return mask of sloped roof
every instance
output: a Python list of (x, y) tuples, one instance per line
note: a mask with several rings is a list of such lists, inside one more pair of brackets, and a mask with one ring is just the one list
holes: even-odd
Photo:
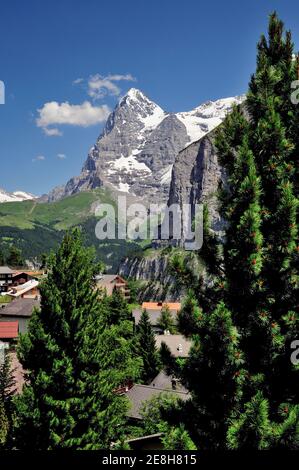
[[(147, 311), (149, 315), (149, 319), (152, 326), (156, 326), (159, 322), (159, 321), (161, 314), (161, 310), (151, 310)], [(132, 314), (135, 321), (135, 324), (138, 325), (140, 321), (142, 313), (142, 309), (133, 309)], [(177, 312), (172, 310), (170, 312), (174, 322), (176, 321), (177, 317)]]
[(169, 310), (177, 311), (181, 309), (181, 303), (177, 302), (143, 302), (142, 305), (142, 309), (151, 310), (162, 310), (162, 308), (164, 308), (168, 306)]
[[(149, 385), (149, 386), (164, 390), (165, 391), (178, 391), (188, 393), (188, 390), (182, 385), (178, 379), (171, 375), (167, 375), (166, 371), (163, 370), (159, 372), (159, 373), (152, 381)], [(174, 385), (175, 383), (175, 387), (174, 389)]]
[(0, 339), (10, 339), (17, 338), (18, 336), (18, 321), (14, 321), (16, 322), (0, 322)]
[(39, 307), (40, 305), (40, 301), (35, 299), (18, 298), (7, 304), (4, 308), (0, 308), (0, 317), (3, 316), (14, 316), (27, 317), (31, 317), (34, 307)]
[(13, 274), (13, 270), (12, 270), (7, 266), (0, 266), (0, 274)]
[(126, 282), (122, 277), (117, 274), (106, 275), (106, 274), (104, 275), (100, 275), (96, 277), (96, 281), (99, 283), (101, 283), (105, 284), (110, 283), (117, 279), (125, 283)]
[(12, 287), (12, 289), (11, 290), (7, 292), (7, 294), (13, 297), (19, 297), (29, 291), (39, 286), (39, 282), (35, 280), (31, 280), (27, 282), (18, 286)]
[(136, 384), (125, 394), (131, 403), (131, 407), (128, 413), (129, 417), (137, 419), (142, 419), (141, 411), (145, 402), (153, 398), (153, 397), (161, 395), (163, 393), (168, 393), (176, 396), (184, 401), (190, 399), (190, 394), (185, 392), (174, 390), (166, 390), (155, 387), (148, 386), (146, 385)]
[(183, 335), (169, 335), (165, 334), (163, 335), (155, 335), (156, 345), (158, 349), (161, 347), (162, 342), (166, 344), (170, 350), (173, 356), (178, 357), (188, 357), (190, 349), (192, 344), (190, 340), (186, 339)]

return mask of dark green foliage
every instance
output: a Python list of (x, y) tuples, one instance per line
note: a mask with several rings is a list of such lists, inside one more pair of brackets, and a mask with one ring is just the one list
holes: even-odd
[(269, 448), (272, 429), (269, 417), (269, 405), (267, 400), (263, 398), (262, 393), (258, 392), (252, 399), (250, 402), (245, 404), (245, 412), (242, 413), (239, 419), (233, 420), (228, 431), (228, 447), (231, 449), (253, 449), (264, 450)]
[(9, 266), (16, 267), (21, 267), (25, 266), (25, 263), (21, 250), (14, 246), (10, 246), (8, 256), (6, 261)]
[(14, 376), (14, 371), (12, 368), (10, 355), (4, 351), (4, 362), (0, 366), (0, 447), (9, 448), (11, 445), (13, 437), (13, 429), (14, 409), (14, 405), (13, 398), (16, 392), (16, 382)]
[(125, 320), (132, 320), (132, 316), (129, 309), (128, 304), (123, 294), (118, 290), (115, 287), (111, 296), (106, 298), (107, 308), (108, 314), (107, 323), (112, 325), (113, 324), (119, 324)]
[(158, 352), (156, 346), (155, 338), (150, 322), (148, 314), (145, 309), (142, 313), (140, 321), (137, 327), (137, 333), (136, 350), (138, 354), (141, 358), (143, 362), (141, 377), (142, 382), (146, 384), (151, 382), (158, 373), (160, 364), (159, 365), (159, 361)]
[(94, 255), (92, 251), (83, 247), (80, 231), (76, 230), (67, 234), (56, 254), (49, 259), (49, 269), (48, 276), (41, 287), (42, 298), (40, 311), (35, 312), (30, 322), (28, 334), (22, 337), (19, 352), (20, 359), (24, 367), (28, 370), (27, 383), (17, 403), (18, 418), (16, 430), (18, 448), (33, 449), (94, 449), (109, 448), (111, 442), (120, 438), (127, 408), (127, 400), (114, 391), (127, 380), (135, 378), (139, 371), (139, 363), (132, 358), (130, 341), (126, 339), (132, 336), (132, 323), (127, 321), (112, 325), (107, 321), (108, 315), (106, 302), (101, 300), (94, 284), (94, 278), (98, 271), (98, 266), (94, 261)]
[(172, 334), (174, 334), (176, 330), (175, 323), (175, 322), (169, 309), (168, 304), (161, 309), (161, 313), (159, 318), (158, 321), (158, 325), (162, 332), (167, 331), (168, 331)]
[(174, 427), (167, 430), (162, 438), (162, 442), (164, 450), (198, 450), (194, 443), (185, 429), (183, 425), (178, 426), (180, 427)]
[(198, 302), (195, 297), (193, 291), (189, 291), (183, 303), (182, 308), (178, 316), (178, 328), (181, 333), (186, 336), (192, 336), (198, 332), (199, 323), (202, 319), (203, 312), (201, 308), (199, 307)]
[(168, 421), (175, 422), (178, 426), (181, 421), (180, 417), (183, 404), (177, 397), (169, 392), (164, 392), (145, 402), (141, 411), (141, 414), (143, 418), (143, 422), (142, 426), (144, 430), (144, 435), (148, 435), (169, 430)]
[(4, 448), (7, 440), (7, 438), (9, 431), (9, 423), (5, 410), (4, 404), (0, 397), (0, 450)]
[(230, 312), (222, 302), (216, 309), (208, 315), (203, 316), (198, 325), (198, 330), (188, 359), (182, 373), (183, 382), (192, 394), (193, 417), (190, 431), (196, 442), (201, 442), (201, 446), (208, 448), (224, 447), (226, 428), (225, 424), (231, 413), (239, 408), (242, 398), (242, 389), (246, 376), (244, 368), (244, 356), (239, 346), (239, 332), (233, 324)]
[[(290, 33), (284, 34), (282, 22), (272, 13), (269, 23), (268, 38), (262, 37), (258, 46), (257, 69), (251, 80), (246, 103), (234, 109), (217, 131), (216, 144), (219, 160), (227, 172), (227, 184), (220, 189), (221, 213), (228, 223), (219, 269), (211, 269), (208, 262), (207, 286), (201, 285), (179, 260), (174, 265), (185, 286), (189, 284), (190, 293), (183, 307), (180, 325), (183, 334), (194, 337), (194, 345), (182, 373), (185, 383), (192, 394), (193, 419), (185, 423), (195, 444), (214, 449), (228, 447), (238, 449), (298, 448), (298, 409), (299, 369), (290, 360), (290, 342), (298, 337), (298, 159), (299, 139), (298, 135), (299, 111), (291, 101), (291, 82), (296, 79), (298, 64), (292, 58), (293, 47)], [(282, 416), (282, 408), (287, 410)], [(220, 302), (216, 309), (215, 302)]]

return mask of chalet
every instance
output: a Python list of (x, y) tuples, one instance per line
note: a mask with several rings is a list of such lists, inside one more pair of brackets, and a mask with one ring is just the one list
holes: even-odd
[(26, 333), (28, 328), (28, 323), (32, 315), (33, 310), (36, 306), (37, 309), (40, 305), (40, 301), (37, 299), (25, 298), (19, 297), (0, 309), (0, 322), (18, 322), (19, 326), (19, 333)]
[(0, 293), (6, 293), (10, 286), (12, 285), (13, 281), (13, 270), (6, 266), (0, 266)]
[(96, 277), (96, 284), (99, 289), (101, 289), (105, 290), (108, 296), (112, 295), (114, 289), (118, 290), (119, 291), (123, 294), (126, 299), (129, 299), (130, 295), (130, 290), (129, 290), (127, 281), (120, 276), (119, 275), (115, 275), (111, 274), (113, 275), (100, 275)]
[(14, 287), (20, 285), (22, 285), (30, 281), (34, 280), (38, 280), (38, 275), (37, 277), (36, 273), (28, 271), (15, 271), (13, 272), (12, 281), (13, 281), (12, 284)]
[(185, 358), (189, 356), (190, 349), (192, 344), (190, 340), (186, 339), (184, 336), (180, 335), (162, 334), (164, 335), (155, 335), (156, 345), (159, 350), (162, 344), (162, 343), (166, 344), (170, 351), (172, 355), (176, 358), (180, 357)]
[(34, 299), (34, 298), (38, 299), (40, 295), (39, 288), (38, 290), (39, 283), (37, 280), (33, 279), (25, 283), (16, 286), (12, 286), (7, 292), (7, 296), (8, 295), (14, 298), (29, 298)]

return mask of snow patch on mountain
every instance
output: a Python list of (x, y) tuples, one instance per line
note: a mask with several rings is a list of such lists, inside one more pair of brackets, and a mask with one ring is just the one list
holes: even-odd
[(169, 185), (171, 181), (172, 172), (173, 164), (171, 164), (161, 176), (161, 177), (160, 181), (162, 185)]
[(123, 156), (125, 155), (121, 155), (121, 157), (116, 160), (110, 162), (109, 165), (110, 174), (116, 173), (119, 171), (121, 171), (129, 174), (135, 171), (149, 173), (151, 173), (151, 171), (145, 163), (139, 162), (138, 161), (133, 153), (127, 157)]
[(10, 193), (0, 188), (0, 203), (11, 202), (20, 202), (26, 200), (30, 200), (37, 199), (35, 198), (37, 197), (32, 194), (22, 191), (17, 191)]
[(193, 110), (189, 112), (176, 113), (177, 118), (185, 125), (190, 141), (187, 145), (198, 140), (219, 125), (224, 119), (227, 114), (231, 112), (233, 105), (241, 104), (245, 97), (243, 96), (236, 97), (233, 97), (221, 99), (204, 103)]

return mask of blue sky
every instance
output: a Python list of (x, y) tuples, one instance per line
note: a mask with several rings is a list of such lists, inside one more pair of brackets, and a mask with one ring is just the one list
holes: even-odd
[(112, 109), (121, 95), (132, 86), (139, 88), (167, 111), (181, 111), (191, 109), (208, 99), (215, 99), (244, 93), (255, 66), (256, 43), (261, 33), (266, 30), (268, 13), (276, 9), (288, 28), (292, 30), (295, 44), (299, 47), (299, 1), (225, 0), (209, 2), (200, 0), (115, 0), (110, 2), (98, 0), (2, 0), (0, 7), (0, 78), (6, 85), (6, 104), (0, 106), (0, 153), (1, 157), (0, 186), (10, 191), (20, 189), (39, 194), (47, 192), (53, 187), (66, 182), (68, 178), (79, 173), (88, 151), (100, 133), (108, 108)]

